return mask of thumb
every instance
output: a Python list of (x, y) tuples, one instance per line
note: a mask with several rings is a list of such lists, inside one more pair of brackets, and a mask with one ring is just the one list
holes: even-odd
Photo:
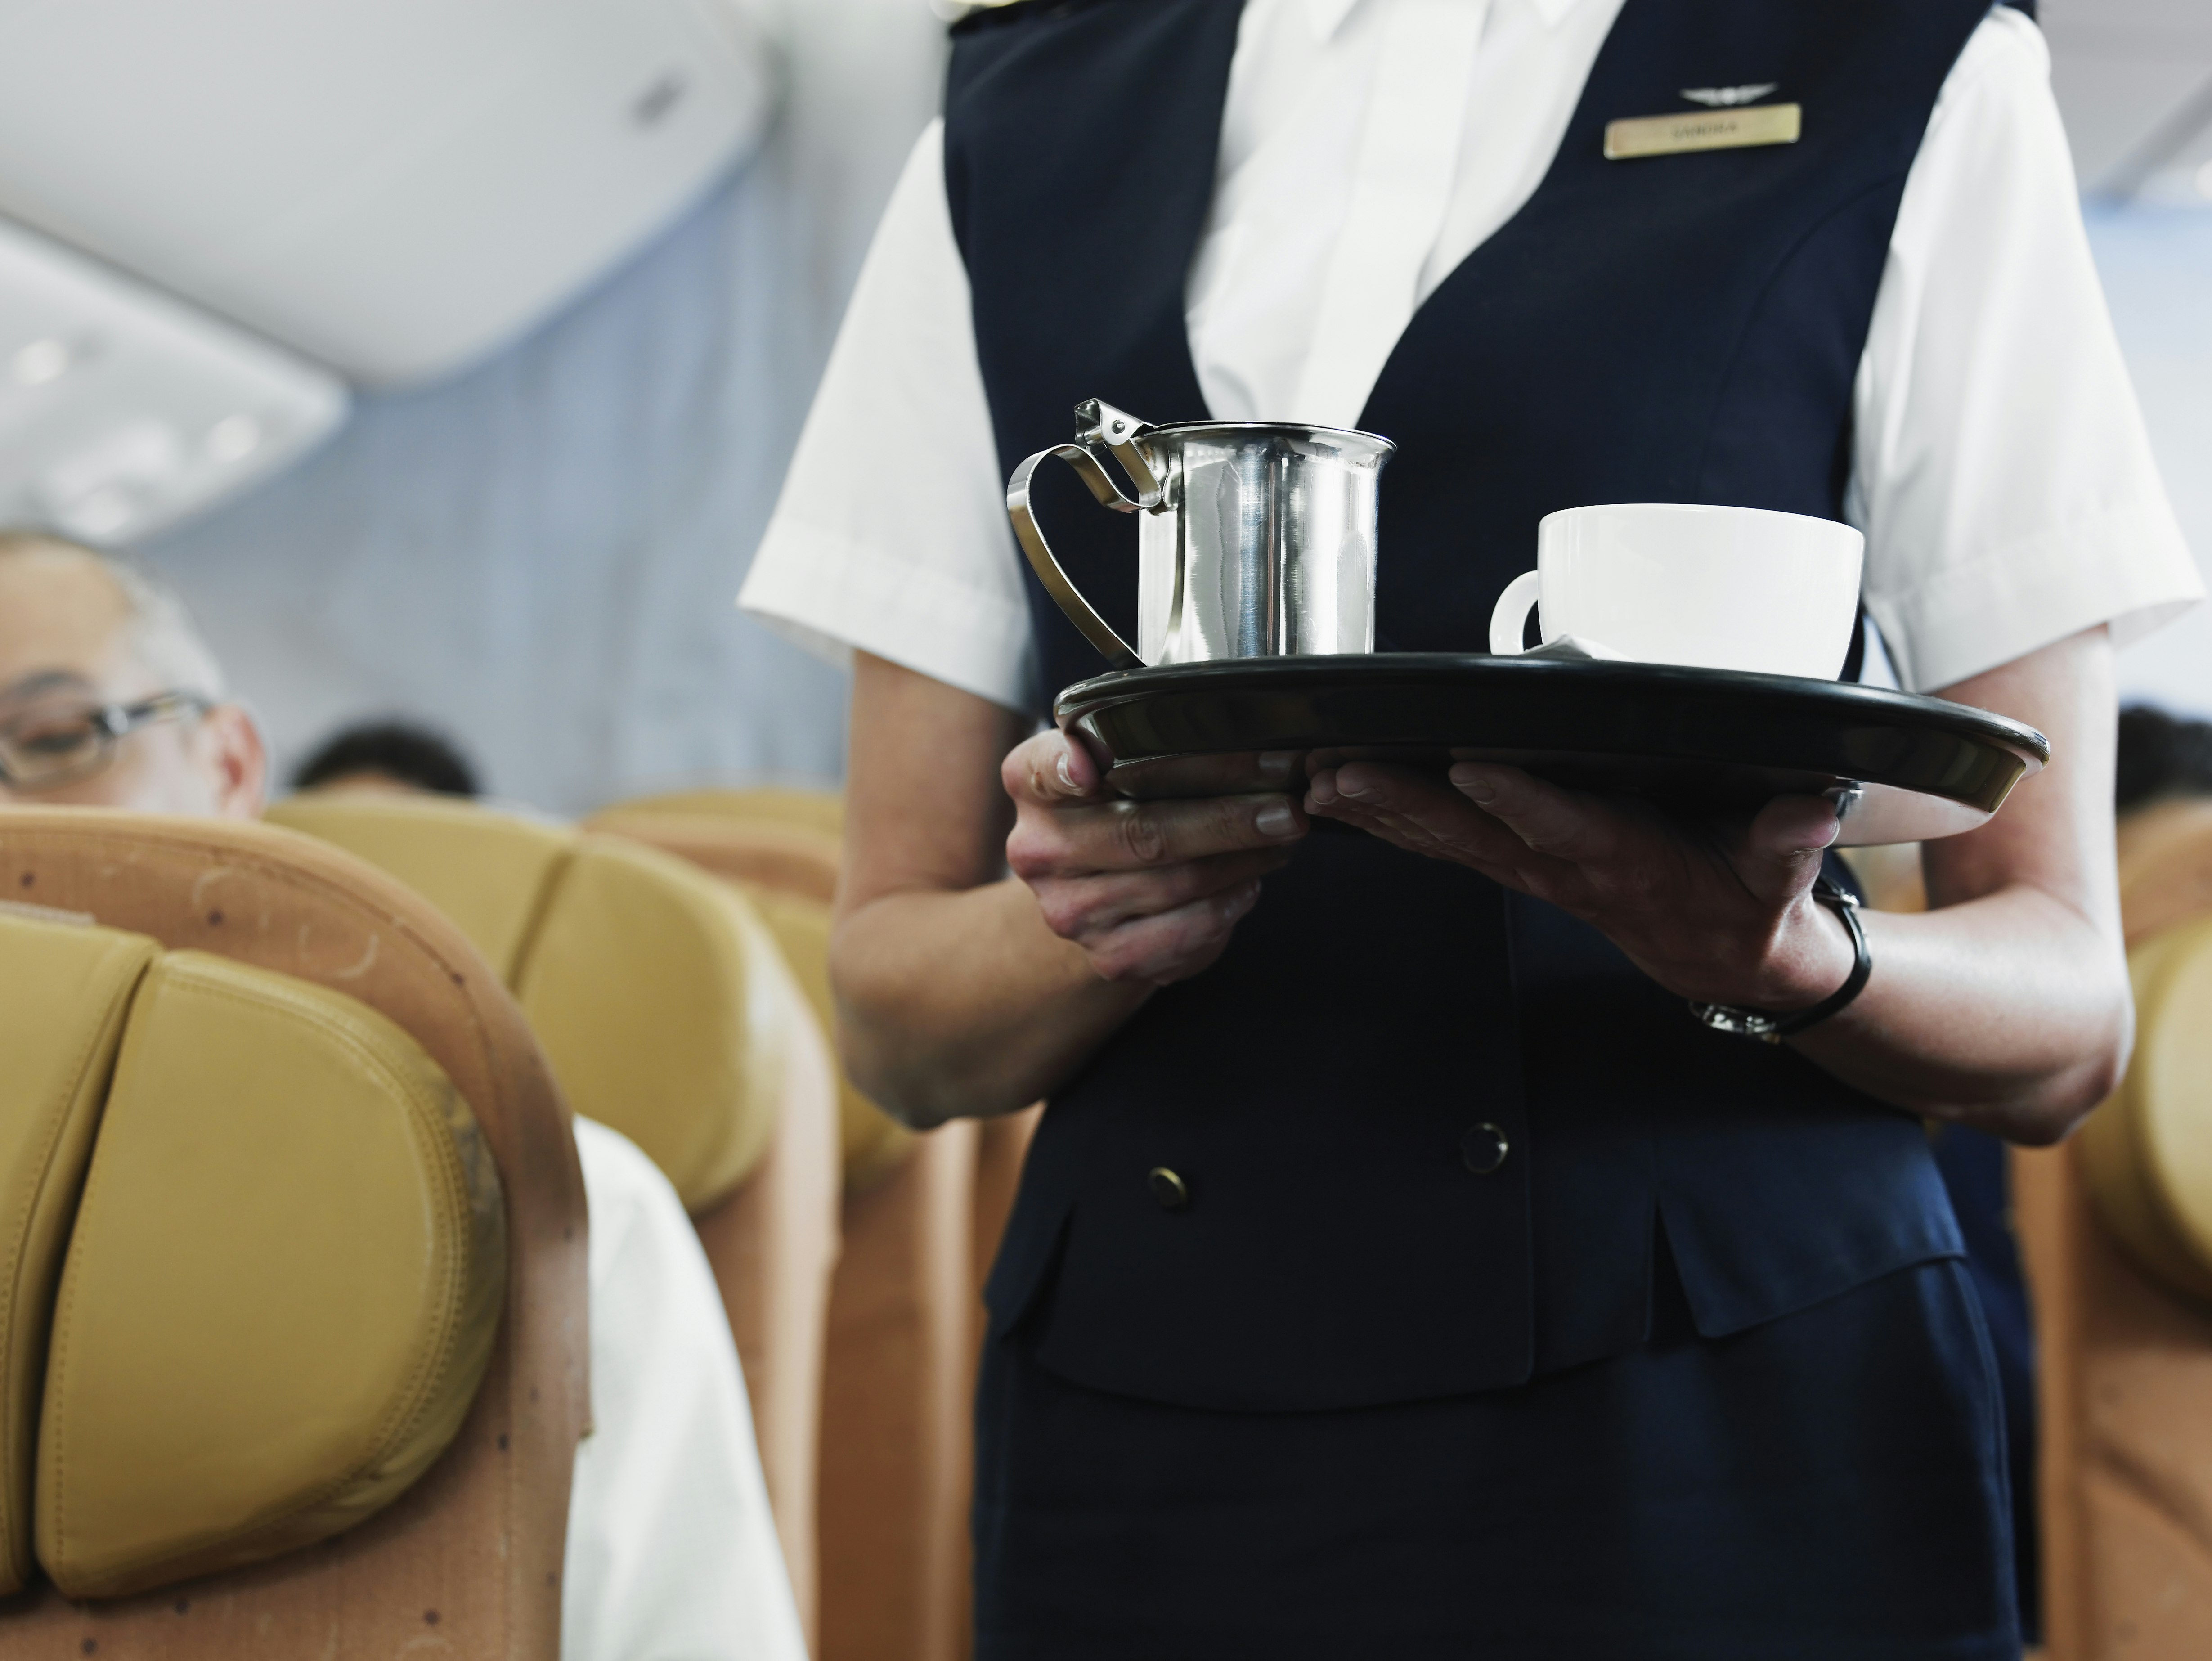
[(1054, 782), (1063, 794), (1077, 798), (1088, 798), (1100, 794), (1104, 783), (1104, 772), (1087, 745), (1075, 734), (1058, 731), (1048, 736), (1052, 745), (1051, 764)]
[(1819, 874), (1824, 854), (1839, 835), (1840, 824), (1834, 804), (1823, 796), (1787, 795), (1771, 799), (1753, 820), (1746, 833), (1735, 864), (1739, 878), (1756, 897), (1778, 907), (1786, 905), (1809, 890)]
[(1008, 794), (1018, 802), (1028, 801), (1048, 806), (1095, 798), (1102, 793), (1103, 772), (1083, 743), (1060, 731), (1049, 730), (1033, 734), (1008, 754), (1001, 767), (1001, 781)]

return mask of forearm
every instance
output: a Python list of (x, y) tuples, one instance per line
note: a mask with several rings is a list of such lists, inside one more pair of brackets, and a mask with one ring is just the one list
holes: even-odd
[(973, 695), (865, 653), (856, 654), (846, 844), (829, 966), (839, 1007), (840, 1048), (849, 1076), (888, 1110), (916, 1127), (1018, 1110), (1054, 1090), (1158, 987), (1197, 973), (1216, 958), (1305, 826), (1283, 791), (1296, 770), (1292, 756), (1203, 759), (1178, 778), (1194, 794), (1149, 805), (1121, 799), (1083, 746), (1052, 731), (1024, 736), (1022, 719)]
[(2124, 1067), (2132, 1035), (2132, 1012), (2124, 962), (2107, 932), (2043, 890), (2022, 885), (1926, 914), (1863, 913), (1875, 969), (1865, 991), (1848, 1008), (1792, 1042), (1808, 1058), (1846, 1083), (1909, 1111), (1973, 1126), (2018, 1141), (2055, 1141), (2112, 1089)]
[(1079, 948), (1047, 928), (1032, 891), (1012, 878), (958, 892), (919, 890), (884, 895), (850, 912), (838, 925), (832, 944), (832, 972), (838, 990), (841, 1047), (847, 1071), (860, 1087), (899, 1119), (921, 1129), (958, 1116), (988, 1116), (1018, 1110), (1051, 1092), (1146, 999), (1148, 984), (1102, 979)]
[(1905, 1109), (2037, 1144), (2058, 1140), (2117, 1084), (2132, 1042), (2133, 1011), (2122, 939), (2112, 849), (2113, 700), (2110, 645), (2099, 628), (1948, 690), (1961, 703), (2010, 712), (2039, 726), (2053, 741), (2051, 767), (2021, 783), (1993, 821), (1974, 832), (1925, 844), (1922, 854), (1930, 910), (1924, 913), (1865, 916), (1875, 968), (1866, 990), (1852, 1007), (1796, 1041), (1803, 1053), (1838, 1077)]
[[(2062, 640), (1948, 689), (1947, 697), (2031, 721), (2051, 739), (2051, 764), (2021, 780), (1999, 812), (1974, 830), (1923, 845), (1929, 913), (1866, 918), (1874, 973), (1856, 1001), (1791, 1041), (1810, 1060), (1854, 1086), (1912, 1111), (1973, 1124), (2021, 1141), (2055, 1141), (2111, 1090), (2125, 1062), (2132, 1025), (2112, 849), (2114, 711), (2110, 644), (2101, 626)], [(1465, 865), (1596, 927), (1659, 985), (1685, 1000), (1788, 1015), (1815, 1009), (1846, 983), (1853, 960), (1845, 926), (1812, 891), (1821, 861), (1840, 828), (1828, 804), (1810, 796), (1776, 797), (1741, 828), (1694, 830), (1647, 804), (1576, 794), (1493, 763), (1458, 762), (1445, 782), (1419, 770), (1359, 763), (1316, 770), (1309, 783), (1308, 810), (1353, 824), (1413, 852)]]

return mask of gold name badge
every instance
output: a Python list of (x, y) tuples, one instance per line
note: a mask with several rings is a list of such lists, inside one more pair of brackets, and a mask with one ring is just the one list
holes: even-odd
[(1792, 103), (1616, 120), (1605, 129), (1604, 155), (1615, 161), (1681, 153), (1793, 143), (1802, 137), (1802, 106)]

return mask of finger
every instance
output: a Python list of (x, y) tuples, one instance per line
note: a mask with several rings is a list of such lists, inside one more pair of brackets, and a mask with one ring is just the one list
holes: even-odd
[(1365, 762), (1346, 764), (1310, 782), (1309, 799), (1318, 801), (1332, 798), (1340, 808), (1385, 819), (1412, 835), (1430, 837), (1442, 843), (1496, 857), (1522, 856), (1527, 850), (1510, 832), (1434, 774), (1421, 770)]
[(1225, 949), (1238, 922), (1254, 908), (1261, 896), (1261, 883), (1253, 880), (1173, 910), (1127, 924), (1085, 948), (1093, 969), (1106, 979), (1166, 984), (1187, 978), (1211, 965)]
[(1530, 849), (1580, 865), (1601, 863), (1617, 856), (1620, 850), (1622, 824), (1620, 814), (1598, 799), (1562, 789), (1517, 769), (1490, 764), (1462, 762), (1455, 764), (1448, 774), (1452, 787), (1490, 818), (1504, 825)]
[(1291, 799), (1279, 794), (1146, 802), (1115, 800), (1089, 806), (1063, 806), (1051, 812), (1031, 808), (1020, 812), (1007, 843), (1008, 867), (1025, 879), (1155, 868), (1229, 853), (1287, 846), (1305, 835), (1309, 822)]
[[(1501, 861), (1479, 846), (1442, 837), (1421, 824), (1389, 815), (1367, 813), (1349, 804), (1343, 804), (1322, 814), (1411, 854), (1463, 865), (1503, 884), (1525, 891), (1534, 891), (1526, 872), (1509, 861)], [(1525, 861), (1536, 858), (1508, 835), (1507, 838)]]
[(1146, 800), (1173, 799), (1241, 794), (1290, 789), (1301, 775), (1303, 757), (1295, 751), (1166, 757), (1124, 766), (1115, 775), (1114, 786), (1121, 794)]
[(1100, 799), (1108, 794), (1100, 767), (1084, 745), (1055, 729), (1037, 733), (1011, 751), (1001, 764), (1002, 787), (1017, 805), (1026, 802), (1048, 806)]
[(1116, 873), (1042, 881), (1036, 890), (1038, 904), (1048, 927), (1061, 937), (1084, 943), (1141, 917), (1161, 914), (1244, 885), (1283, 866), (1290, 857), (1288, 849), (1267, 849), (1227, 855), (1151, 871)]
[(1524, 871), (1539, 861), (1514, 834), (1479, 811), (1435, 775), (1369, 763), (1318, 770), (1309, 782), (1308, 811), (1352, 824), (1407, 850), (1468, 864), (1498, 880), (1525, 887)]
[(1747, 889), (1760, 899), (1772, 904), (1786, 904), (1808, 890), (1818, 875), (1825, 850), (1833, 843), (1841, 829), (1835, 805), (1825, 797), (1789, 794), (1773, 799), (1761, 809), (1744, 834), (1738, 856), (1732, 861)]

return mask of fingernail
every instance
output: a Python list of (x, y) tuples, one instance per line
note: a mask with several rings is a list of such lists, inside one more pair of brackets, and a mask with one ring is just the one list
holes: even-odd
[(1463, 774), (1460, 768), (1454, 768), (1449, 775), (1451, 782), (1461, 793), (1479, 804), (1486, 804), (1494, 800), (1497, 794), (1496, 788), (1480, 774)]
[(1062, 786), (1071, 791), (1080, 789), (1073, 774), (1070, 757), (1064, 751), (1056, 757), (1055, 766), (1058, 777)]
[(1255, 818), (1255, 828), (1263, 835), (1275, 838), (1285, 838), (1296, 834), (1298, 828), (1297, 815), (1287, 801), (1277, 800), (1260, 809)]
[(1270, 782), (1286, 781), (1292, 776), (1297, 758), (1296, 752), (1262, 752), (1256, 758), (1257, 771), (1262, 778)]

